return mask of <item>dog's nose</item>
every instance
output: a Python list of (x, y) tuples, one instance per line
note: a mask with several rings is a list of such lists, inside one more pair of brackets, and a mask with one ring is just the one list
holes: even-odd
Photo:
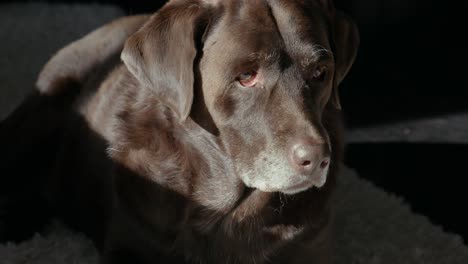
[(324, 170), (328, 168), (330, 162), (330, 158), (328, 149), (326, 144), (322, 143), (314, 143), (314, 141), (306, 139), (301, 139), (292, 144), (290, 151), (290, 156), (289, 158), (290, 164), (294, 169), (297, 172), (301, 174), (310, 174), (316, 170)]

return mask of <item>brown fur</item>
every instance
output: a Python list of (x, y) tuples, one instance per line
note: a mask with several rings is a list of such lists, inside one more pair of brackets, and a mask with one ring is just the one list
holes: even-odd
[[(135, 21), (143, 25), (127, 39), (121, 56), (124, 63), (111, 67), (96, 87), (89, 71), (110, 59), (113, 51), (99, 53), (97, 60), (81, 65), (69, 73), (60, 71), (54, 74), (54, 65), (67, 62), (67, 52), (63, 51), (47, 65), (47, 80), (40, 79), (40, 91), (46, 94), (56, 94), (67, 87), (61, 82), (69, 77), (82, 83), (83, 94), (76, 104), (78, 116), (69, 121), (68, 142), (62, 149), (55, 173), (47, 190), (67, 222), (93, 236), (102, 252), (102, 263), (330, 263), (328, 239), (332, 213), (329, 201), (336, 179), (342, 143), (340, 138), (341, 124), (337, 87), (350, 68), (356, 53), (358, 37), (354, 24), (340, 13), (336, 13), (329, 0), (236, 1), (173, 0), (151, 17), (131, 21), (130, 29), (136, 30)], [(315, 145), (331, 152), (331, 165), (325, 186), (319, 189), (313, 188), (291, 195), (247, 187), (241, 175), (250, 169), (257, 173), (247, 177), (267, 177), (256, 164), (263, 164), (259, 157), (266, 152), (283, 159), (292, 140), (309, 137)], [(236, 76), (252, 68), (261, 70), (261, 87), (252, 88), (238, 87)], [(327, 65), (330, 71), (323, 82), (309, 79), (318, 64)], [(72, 52), (87, 54), (96, 38), (88, 38), (75, 45)], [(261, 179), (273, 190), (276, 183)], [(121, 37), (116, 39), (112, 49), (120, 46)], [(109, 35), (100, 42), (113, 41)]]

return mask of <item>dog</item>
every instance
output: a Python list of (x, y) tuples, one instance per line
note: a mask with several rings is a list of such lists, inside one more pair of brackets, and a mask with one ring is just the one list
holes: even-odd
[(333, 215), (331, 199), (339, 167), (343, 145), (341, 137), (342, 123), (338, 86), (351, 68), (359, 46), (359, 34), (355, 24), (328, 0), (171, 0), (155, 14), (125, 17), (102, 27), (62, 49), (45, 65), (37, 80), (37, 90), (41, 97), (56, 101), (72, 92), (73, 101), (60, 108), (65, 117), (60, 118), (60, 143), (40, 187), (40, 195), (68, 225), (92, 237), (101, 254), (102, 263), (331, 263), (330, 232)]

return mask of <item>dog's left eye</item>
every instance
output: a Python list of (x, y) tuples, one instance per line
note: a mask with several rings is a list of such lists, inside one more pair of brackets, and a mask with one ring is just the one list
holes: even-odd
[(322, 66), (319, 66), (313, 71), (312, 76), (314, 80), (321, 81), (325, 80), (327, 74), (328, 68), (328, 67), (324, 65), (320, 65)]
[(257, 75), (258, 75), (257, 71), (252, 70), (243, 73), (238, 76), (238, 81), (242, 86), (247, 87), (254, 87), (257, 82)]

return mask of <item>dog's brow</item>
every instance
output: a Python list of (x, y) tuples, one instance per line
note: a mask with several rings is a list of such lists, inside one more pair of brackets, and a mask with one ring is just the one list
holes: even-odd
[(254, 52), (249, 55), (249, 60), (254, 61), (260, 61), (266, 64), (270, 64), (278, 60), (279, 54), (278, 52), (274, 51), (270, 51), (266, 52)]
[(303, 58), (301, 59), (300, 63), (302, 67), (307, 67), (311, 64), (321, 62), (319, 61), (324, 61), (332, 59), (333, 53), (331, 50), (327, 49), (320, 45), (312, 45), (310, 48), (306, 48), (307, 54), (304, 54)]

